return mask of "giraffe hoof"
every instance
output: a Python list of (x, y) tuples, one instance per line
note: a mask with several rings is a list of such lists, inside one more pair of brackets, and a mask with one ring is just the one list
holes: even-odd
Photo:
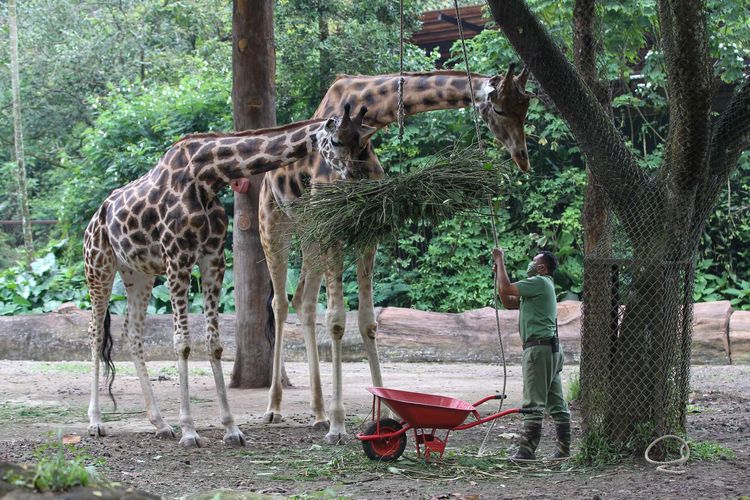
[(246, 444), (246, 440), (244, 435), (241, 431), (237, 431), (233, 433), (226, 432), (223, 438), (224, 443), (230, 446), (239, 447), (244, 447)]
[(313, 430), (318, 431), (328, 431), (330, 427), (330, 423), (329, 420), (324, 420), (322, 421), (316, 421), (312, 426)]
[(88, 435), (96, 437), (102, 437), (107, 435), (107, 433), (105, 427), (101, 424), (96, 423), (98, 424), (91, 424), (88, 428)]
[(344, 432), (329, 432), (324, 439), (325, 443), (330, 445), (334, 445), (345, 444), (348, 435)]
[(281, 422), (282, 420), (282, 416), (280, 413), (272, 412), (268, 412), (264, 414), (262, 421), (266, 424), (277, 424)]
[(174, 432), (172, 428), (168, 426), (161, 429), (157, 430), (155, 436), (159, 439), (172, 439), (176, 437)]
[(186, 448), (199, 448), (205, 446), (205, 442), (196, 434), (192, 435), (187, 435), (181, 438), (179, 444)]

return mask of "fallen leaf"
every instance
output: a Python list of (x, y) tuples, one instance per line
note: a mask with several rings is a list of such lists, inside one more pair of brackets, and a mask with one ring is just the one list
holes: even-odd
[(62, 436), (62, 444), (76, 444), (80, 442), (81, 440), (81, 435), (67, 434)]

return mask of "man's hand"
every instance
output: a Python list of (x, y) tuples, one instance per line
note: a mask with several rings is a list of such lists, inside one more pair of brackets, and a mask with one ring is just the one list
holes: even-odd
[(496, 263), (500, 261), (504, 261), (504, 250), (501, 248), (494, 248), (492, 252), (494, 262)]

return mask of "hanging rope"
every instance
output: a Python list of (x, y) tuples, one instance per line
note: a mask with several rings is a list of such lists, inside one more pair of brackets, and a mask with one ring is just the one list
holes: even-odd
[[(465, 67), (472, 104), (472, 113), (478, 145), (481, 154), (484, 155), (484, 151), (481, 134), (473, 85), (466, 47), (460, 11), (457, 0), (454, 0), (454, 5)], [(496, 278), (493, 274), (493, 306), (495, 313), (496, 325), (503, 369), (503, 380), (502, 393), (503, 397), (499, 401), (498, 413), (502, 410), (507, 384), (507, 369), (499, 317), (498, 306), (498, 291)], [(490, 195), (487, 199), (490, 214), (490, 218), (495, 248), (499, 247), (494, 208)], [(483, 440), (478, 452), (479, 457), (483, 455), (485, 451), (486, 444), (490, 434), (494, 429), (496, 420), (492, 420)]]
[(400, 43), (400, 64), (398, 88), (398, 108), (397, 115), (399, 131), (398, 137), (399, 141), (399, 154), (401, 154), (402, 148), (402, 142), (404, 130), (404, 94), (403, 90), (404, 82), (403, 70), (404, 48), (403, 42), (404, 36), (403, 7), (403, 0), (400, 0), (399, 6), (400, 18), (400, 35), (399, 39)]

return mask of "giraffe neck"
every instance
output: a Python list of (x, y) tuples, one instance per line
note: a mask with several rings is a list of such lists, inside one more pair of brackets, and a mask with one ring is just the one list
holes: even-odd
[[(365, 105), (369, 108), (364, 122), (380, 129), (398, 120), (398, 90), (399, 74), (374, 76), (342, 76), (330, 88), (314, 115), (318, 119), (330, 116), (347, 101), (354, 107)], [(433, 110), (462, 108), (471, 105), (471, 94), (466, 74), (458, 71), (436, 71), (428, 73), (404, 73), (404, 115), (410, 115)], [(490, 77), (472, 74), (472, 86), (477, 102), (482, 102), (486, 92), (485, 87)]]
[(189, 166), (189, 176), (194, 177), (198, 183), (212, 191), (216, 191), (233, 180), (247, 177), (277, 169), (307, 156), (318, 149), (318, 142), (324, 128), (325, 120), (310, 120), (280, 127), (228, 134), (197, 134), (186, 137), (174, 145), (166, 163), (174, 170), (182, 169)]

